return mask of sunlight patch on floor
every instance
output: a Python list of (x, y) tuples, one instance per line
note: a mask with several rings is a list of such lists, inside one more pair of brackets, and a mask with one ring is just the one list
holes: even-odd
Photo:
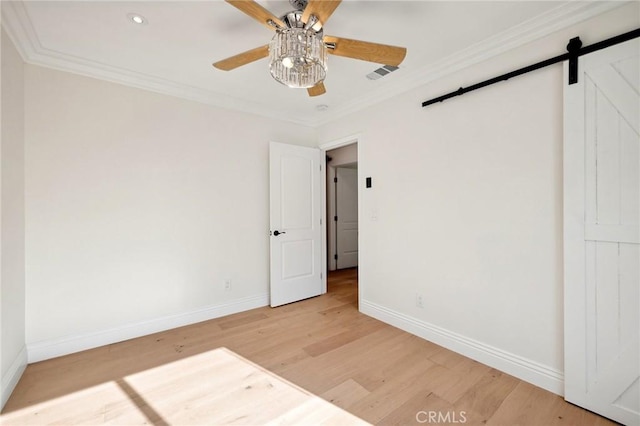
[(315, 424), (334, 424), (365, 425), (364, 421), (272, 373), (225, 348), (220, 348), (169, 363), (57, 398), (21, 409), (2, 416), (2, 425), (70, 424), (153, 424), (157, 425), (204, 424), (210, 425), (225, 424)]

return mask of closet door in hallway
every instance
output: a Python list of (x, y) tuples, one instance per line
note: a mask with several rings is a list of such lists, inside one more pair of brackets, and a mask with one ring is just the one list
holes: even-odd
[(354, 267), (358, 265), (358, 191), (357, 168), (338, 167), (336, 170), (337, 226), (337, 268), (341, 269)]

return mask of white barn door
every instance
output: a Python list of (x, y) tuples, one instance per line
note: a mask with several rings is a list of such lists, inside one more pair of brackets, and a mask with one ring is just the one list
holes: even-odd
[(640, 40), (634, 40), (581, 57), (579, 61), (579, 83), (565, 87), (564, 197), (565, 315), (565, 400), (627, 425), (640, 425), (640, 207), (640, 70), (639, 66)]
[(322, 271), (321, 209), (322, 195), (321, 180), (324, 176), (321, 166), (319, 149), (277, 143), (271, 142), (270, 150), (270, 305), (274, 307), (319, 295), (323, 292)]

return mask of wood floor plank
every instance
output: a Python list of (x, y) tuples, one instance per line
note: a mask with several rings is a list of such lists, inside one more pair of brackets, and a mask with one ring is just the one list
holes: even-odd
[(491, 370), (488, 366), (469, 359), (457, 364), (453, 369), (444, 369), (445, 377), (440, 377), (444, 380), (439, 387), (432, 387), (433, 392), (448, 402), (455, 403), (486, 374)]
[(423, 378), (424, 371), (429, 368), (427, 364), (418, 363), (398, 365), (398, 368), (393, 368), (388, 371), (389, 374), (382, 385), (356, 403), (347, 407), (349, 411), (359, 416), (372, 423), (378, 423), (384, 418), (394, 411), (397, 407), (403, 404), (414, 396), (416, 388), (420, 388), (422, 383), (424, 383)]
[(242, 325), (254, 322), (261, 321), (267, 318), (265, 314), (261, 312), (256, 312), (256, 313), (239, 318), (235, 319), (230, 319), (226, 321), (220, 322), (218, 324), (221, 329), (225, 329), (232, 328)]
[(390, 357), (394, 362), (387, 362), (366, 370), (366, 374), (359, 373), (353, 378), (366, 388), (371, 390), (370, 394), (363, 398), (355, 404), (348, 407), (354, 413), (366, 413), (366, 419), (373, 423), (377, 423), (383, 418), (391, 413), (395, 408), (413, 397), (417, 388), (426, 393), (429, 382), (426, 377), (426, 372), (433, 367), (434, 363), (425, 358), (424, 354), (410, 346), (399, 346), (395, 353), (391, 352)]
[(370, 392), (354, 380), (350, 379), (325, 392), (321, 395), (323, 398), (335, 405), (344, 408), (354, 404), (368, 395)]
[(406, 338), (406, 333), (400, 333), (385, 327), (377, 331), (346, 345), (334, 351), (328, 352), (316, 358), (310, 358), (281, 371), (282, 376), (308, 389), (312, 389), (316, 392), (322, 393), (350, 378), (357, 379), (362, 372), (374, 370), (379, 362), (386, 363), (390, 361), (380, 361), (380, 357), (362, 356), (369, 352), (372, 347), (379, 347), (383, 350), (393, 348), (399, 339)]
[(447, 368), (453, 370), (459, 364), (464, 362), (469, 359), (464, 356), (448, 350), (444, 348), (439, 348), (441, 349), (431, 356), (430, 355), (430, 360)]
[(553, 419), (549, 419), (549, 411), (556, 400), (561, 398), (544, 391), (532, 385), (522, 382), (520, 382), (509, 395), (487, 423), (489, 425), (498, 425), (507, 424), (528, 425), (535, 426), (546, 420), (549, 425)]
[(370, 334), (383, 327), (382, 323), (375, 321), (377, 322), (369, 322), (356, 326), (350, 327), (347, 331), (340, 333), (307, 346), (302, 349), (314, 357), (336, 349), (353, 342)]
[[(416, 394), (396, 408), (378, 422), (379, 425), (408, 425), (424, 423), (426, 424), (430, 423), (434, 424), (443, 423), (457, 423), (450, 420), (458, 420), (458, 423), (466, 423), (466, 413), (457, 412), (451, 403), (440, 398), (436, 395), (432, 393)], [(445, 416), (448, 421), (442, 422)]]
[(518, 384), (519, 380), (511, 376), (494, 369), (491, 369), (477, 382), (469, 388), (459, 400), (455, 404), (460, 410), (465, 409), (476, 413), (483, 417), (483, 421), (488, 421)]

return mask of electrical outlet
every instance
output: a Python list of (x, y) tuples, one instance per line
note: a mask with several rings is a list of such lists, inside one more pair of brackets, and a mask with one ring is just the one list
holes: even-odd
[(231, 279), (226, 279), (225, 282), (225, 287), (224, 285), (225, 291), (231, 291)]
[(424, 308), (423, 297), (421, 294), (416, 294), (416, 300), (415, 298), (416, 307), (420, 308)]

